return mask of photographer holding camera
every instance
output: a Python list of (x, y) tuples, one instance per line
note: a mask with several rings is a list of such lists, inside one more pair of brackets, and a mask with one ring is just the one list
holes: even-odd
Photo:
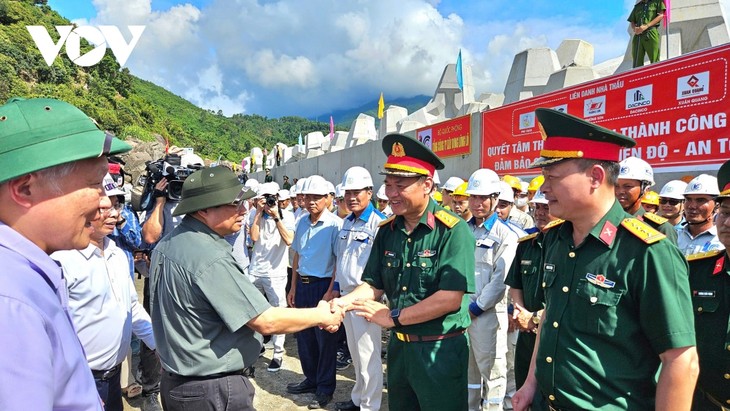
[[(279, 208), (278, 195), (279, 188), (277, 183), (269, 182), (259, 186), (253, 220), (250, 229), (250, 236), (253, 243), (249, 272), (251, 283), (265, 295), (272, 306), (277, 307), (287, 307), (286, 296), (288, 249), (292, 242), (294, 235), (294, 216), (292, 212)], [(272, 372), (279, 371), (283, 360), (285, 334), (272, 335), (274, 351), (268, 370)]]

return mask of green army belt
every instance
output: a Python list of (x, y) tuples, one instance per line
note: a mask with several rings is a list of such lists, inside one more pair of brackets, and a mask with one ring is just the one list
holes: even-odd
[(401, 341), (406, 342), (429, 342), (442, 340), (464, 334), (465, 330), (455, 332), (446, 334), (438, 335), (425, 336), (408, 334), (397, 332), (395, 332), (396, 338)]

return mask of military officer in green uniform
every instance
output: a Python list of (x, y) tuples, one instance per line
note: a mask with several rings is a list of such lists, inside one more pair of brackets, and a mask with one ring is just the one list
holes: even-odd
[[(527, 377), (537, 334), (537, 327), (543, 312), (542, 277), (541, 273), (544, 232), (564, 222), (550, 214), (548, 202), (543, 193), (538, 190), (531, 201), (529, 206), (533, 207), (536, 227), (539, 231), (520, 238), (515, 258), (505, 282), (510, 288), (510, 296), (514, 306), (513, 321), (520, 330), (515, 349), (515, 363), (514, 367), (516, 388), (519, 389), (524, 383)], [(547, 405), (541, 394), (537, 393), (531, 407), (532, 411), (547, 410)]]
[[(475, 241), (465, 221), (430, 200), (435, 169), (443, 169), (443, 164), (433, 152), (416, 140), (402, 135), (392, 134), (383, 138), (383, 148), (388, 158), (384, 166), (386, 191), (394, 216), (382, 222), (362, 276), (364, 283), (344, 297), (333, 300), (332, 304), (355, 310), (367, 320), (391, 329), (387, 361), (390, 410), (467, 410), (467, 369), (469, 346), (465, 332), (470, 323), (468, 293), (474, 293)], [(388, 297), (390, 308), (378, 302), (384, 293)]]
[(695, 327), (697, 335), (697, 347), (700, 363), (700, 373), (692, 409), (696, 411), (715, 410), (730, 410), (730, 263), (727, 250), (730, 249), (730, 160), (720, 168), (717, 176), (721, 194), (716, 199), (719, 208), (716, 220), (717, 233), (721, 243), (725, 246), (725, 250), (716, 250), (687, 256), (690, 268), (690, 284), (695, 316)]
[[(635, 146), (635, 140), (565, 113), (549, 109), (537, 109), (536, 114), (545, 138), (540, 158), (533, 163), (532, 167), (542, 167), (545, 181), (541, 188), (548, 200), (551, 214), (567, 221), (548, 231), (543, 242), (542, 285), (545, 301), (535, 352), (526, 381), (512, 399), (515, 411), (526, 410), (538, 388), (556, 410), (689, 410), (698, 371), (697, 357), (686, 261), (677, 248), (662, 234), (626, 213), (615, 198), (614, 189), (619, 171), (618, 159), (622, 148)], [(656, 384), (654, 378), (661, 364)]]
[(659, 62), (660, 53), (660, 41), (659, 24), (664, 17), (666, 8), (663, 0), (639, 0), (635, 5), (630, 15), (627, 19), (633, 32), (632, 47), (633, 67), (639, 67), (644, 65), (645, 55), (647, 55), (651, 63)]
[(620, 163), (620, 169), (617, 183), (615, 187), (615, 194), (618, 201), (625, 211), (640, 220), (646, 223), (666, 236), (672, 243), (677, 244), (677, 232), (673, 225), (665, 218), (653, 213), (646, 212), (641, 203), (643, 195), (654, 185), (653, 170), (649, 163), (642, 159), (633, 156), (624, 159)]

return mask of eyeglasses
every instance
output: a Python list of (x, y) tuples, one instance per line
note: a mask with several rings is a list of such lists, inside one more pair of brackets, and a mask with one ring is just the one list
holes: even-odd
[(660, 198), (659, 201), (659, 203), (663, 205), (665, 204), (669, 204), (673, 206), (675, 206), (683, 202), (681, 201), (683, 200), (673, 199)]
[(112, 211), (116, 211), (119, 212), (123, 209), (124, 205), (123, 203), (118, 203), (110, 207), (99, 208), (99, 210), (100, 214), (105, 215), (109, 215)]

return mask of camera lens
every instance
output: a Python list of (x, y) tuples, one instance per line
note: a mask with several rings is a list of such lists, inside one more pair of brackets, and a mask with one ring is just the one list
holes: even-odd
[(277, 199), (273, 196), (267, 196), (266, 199), (266, 205), (270, 207), (273, 207), (277, 205)]

